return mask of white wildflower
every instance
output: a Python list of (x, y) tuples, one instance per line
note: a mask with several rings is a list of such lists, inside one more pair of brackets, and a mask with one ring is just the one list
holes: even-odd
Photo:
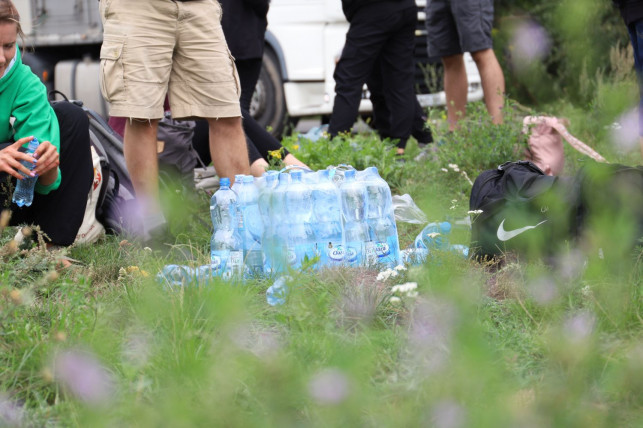
[(461, 171), (460, 170), (457, 164), (451, 164), (447, 165), (454, 171), (457, 172)]
[(403, 271), (407, 270), (405, 266), (403, 265), (397, 265), (394, 269), (397, 271)]
[(417, 289), (417, 283), (415, 282), (407, 282), (407, 283), (396, 285), (392, 287), (391, 292), (394, 293), (398, 292), (401, 293), (408, 293)]
[(392, 304), (398, 304), (402, 301), (401, 300), (400, 298), (396, 296), (393, 296), (389, 298), (389, 302)]
[(441, 168), (441, 171), (448, 173), (448, 169), (444, 168)]
[(465, 170), (461, 171), (461, 175), (465, 178), (470, 185), (473, 185), (473, 183), (466, 172), (467, 171), (463, 171)]
[(398, 276), (398, 272), (395, 270), (389, 268), (377, 274), (376, 280), (381, 281), (385, 281), (389, 279), (390, 277), (394, 277)]

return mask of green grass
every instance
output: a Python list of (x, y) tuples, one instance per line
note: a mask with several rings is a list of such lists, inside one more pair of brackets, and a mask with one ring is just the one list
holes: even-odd
[[(363, 270), (307, 271), (294, 273), (286, 305), (273, 307), (266, 304), (265, 292), (275, 278), (230, 283), (215, 279), (203, 287), (169, 289), (156, 282), (155, 275), (170, 259), (158, 258), (134, 244), (109, 235), (96, 244), (69, 248), (65, 253), (80, 262), (74, 269), (56, 273), (56, 255), (37, 249), (11, 251), (12, 228), (1, 232), (3, 267), (0, 277), (0, 425), (49, 426), (520, 426), (640, 426), (643, 422), (643, 354), (641, 296), (643, 252), (631, 254), (614, 269), (608, 262), (590, 254), (581, 260), (571, 251), (568, 262), (550, 266), (538, 260), (515, 260), (497, 271), (450, 253), (437, 253), (424, 264), (412, 267), (385, 281), (376, 280), (377, 272)], [(526, 142), (519, 132), (519, 111), (509, 108), (505, 126), (489, 125), (482, 105), (472, 104), (467, 125), (451, 136), (440, 127), (440, 110), (431, 112), (440, 146), (436, 157), (418, 163), (412, 160), (418, 149), (411, 144), (405, 163), (395, 162), (393, 145), (366, 134), (337, 143), (300, 141), (294, 136), (285, 143), (314, 169), (346, 162), (360, 169), (375, 164), (396, 194), (410, 193), (431, 221), (466, 216), (470, 183), (480, 171), (517, 157)], [(194, 266), (208, 262), (208, 194), (178, 195), (167, 197), (179, 243), (194, 253)], [(418, 295), (391, 302), (393, 285), (416, 281)], [(422, 226), (400, 223), (401, 245), (409, 245)], [(587, 141), (601, 150), (597, 141)]]

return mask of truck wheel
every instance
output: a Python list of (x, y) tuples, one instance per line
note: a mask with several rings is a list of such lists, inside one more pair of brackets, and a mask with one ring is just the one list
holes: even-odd
[(275, 137), (279, 139), (287, 127), (288, 121), (283, 86), (278, 59), (270, 49), (266, 49), (263, 56), (263, 62), (260, 74), (250, 106), (250, 112), (257, 122), (265, 128), (269, 128), (269, 130)]

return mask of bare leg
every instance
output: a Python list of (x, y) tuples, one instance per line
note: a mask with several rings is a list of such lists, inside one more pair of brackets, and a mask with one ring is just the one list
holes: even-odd
[(232, 185), (235, 174), (244, 174), (248, 175), (250, 171), (245, 137), (241, 122), (241, 117), (229, 118), (208, 119), (209, 126), (210, 146), (210, 150), (213, 164), (219, 177), (229, 177)]
[(256, 160), (250, 165), (250, 172), (253, 176), (258, 177), (260, 177), (268, 170), (269, 166), (268, 162), (264, 159), (260, 158)]
[(308, 168), (308, 166), (302, 162), (289, 152), (284, 158), (284, 164), (289, 165), (295, 165), (304, 167)]
[(444, 65), (444, 83), (447, 105), (447, 119), (449, 126), (449, 130), (454, 130), (458, 127), (457, 122), (461, 119), (465, 117), (465, 112), (467, 97), (467, 91), (468, 85), (465, 65), (462, 53), (454, 56), (443, 57), (442, 61)]
[(157, 148), (157, 132), (158, 120), (135, 120), (127, 120), (124, 132), (124, 156), (136, 195), (140, 205), (141, 212), (144, 218), (153, 216), (162, 215), (159, 197)]
[(501, 124), (503, 121), (502, 109), (504, 104), (505, 82), (502, 70), (492, 49), (488, 49), (472, 53), (472, 56), (475, 61), (481, 77), (486, 107), (492, 118), (493, 124)]

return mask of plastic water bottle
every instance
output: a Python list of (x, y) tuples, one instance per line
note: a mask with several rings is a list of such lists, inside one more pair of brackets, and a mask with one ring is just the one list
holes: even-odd
[(449, 245), (449, 235), (451, 232), (452, 226), (450, 222), (445, 221), (443, 222), (437, 222), (429, 223), (417, 236), (415, 240), (415, 247), (427, 249), (430, 251), (435, 249), (444, 250), (448, 249)]
[(262, 219), (263, 227), (261, 241), (264, 263), (263, 270), (265, 274), (272, 274), (272, 258), (274, 241), (273, 236), (275, 228), (272, 221), (271, 206), (271, 200), (273, 191), (278, 183), (278, 174), (264, 174), (264, 185), (259, 193), (258, 202), (259, 211)]
[(267, 289), (266, 294), (266, 299), (268, 304), (272, 306), (283, 305), (286, 301), (289, 291), (287, 282), (292, 281), (292, 277), (288, 276), (283, 276), (276, 279), (274, 283)]
[(226, 177), (220, 178), (220, 187), (214, 194), (211, 199), (210, 210), (214, 231), (211, 241), (211, 264), (215, 265), (216, 273), (226, 279), (241, 273), (243, 266), (243, 250), (242, 241), (237, 231), (237, 199), (236, 194), (229, 188), (230, 180)]
[(368, 198), (367, 211), (366, 215), (367, 219), (375, 246), (375, 252), (377, 256), (377, 263), (390, 268), (393, 268), (401, 263), (401, 258), (399, 248), (399, 239), (392, 204), (392, 198), (390, 188), (385, 180), (381, 178), (376, 167), (369, 167), (363, 172), (362, 179), (367, 192)]
[(258, 202), (259, 192), (257, 188), (254, 184), (254, 177), (247, 175), (242, 178), (242, 182), (238, 188), (237, 199), (238, 213), (239, 217), (238, 224), (238, 231), (241, 237), (243, 245), (245, 271), (250, 276), (257, 276), (262, 274), (264, 264), (261, 243), (261, 239), (263, 231), (263, 224), (259, 210)]
[(239, 191), (239, 189), (243, 181), (243, 179), (245, 175), (243, 174), (236, 174), (234, 178), (234, 182), (230, 188), (238, 195)]
[(344, 235), (342, 221), (340, 191), (331, 180), (329, 170), (321, 170), (317, 172), (318, 182), (312, 186), (313, 210), (313, 231), (316, 237), (317, 247), (320, 257), (320, 265), (323, 267), (331, 267), (343, 264), (345, 251), (344, 240)]
[(375, 264), (375, 247), (372, 241), (366, 217), (368, 199), (366, 189), (361, 182), (356, 181), (355, 174), (355, 170), (346, 170), (344, 173), (344, 178), (340, 188), (344, 220), (345, 250), (345, 262), (351, 266), (369, 266)]
[(170, 264), (165, 266), (157, 276), (157, 280), (162, 283), (166, 283), (173, 286), (186, 286), (195, 282), (195, 272), (190, 266)]
[(290, 174), (286, 173), (280, 173), (278, 177), (278, 183), (271, 193), (270, 204), (270, 238), (267, 246), (264, 246), (264, 251), (269, 253), (268, 257), (270, 261), (273, 272), (283, 272), (287, 271), (289, 265), (288, 260), (288, 254), (287, 237), (290, 221), (290, 217), (286, 207), (286, 197), (290, 183)]
[[(17, 180), (15, 189), (11, 200), (20, 207), (25, 206), (30, 206), (33, 201), (35, 183), (36, 183), (38, 177), (32, 177), (21, 173), (24, 178)], [(33, 138), (28, 145), (26, 153), (30, 155), (33, 155), (39, 144), (38, 138)], [(21, 161), (22, 164), (30, 170), (34, 170), (35, 164), (25, 161)]]
[(169, 264), (164, 266), (162, 270), (157, 275), (156, 280), (164, 284), (168, 284), (174, 286), (203, 285), (207, 284), (213, 277), (217, 275), (218, 265), (210, 264), (205, 265), (194, 268), (184, 265)]
[(290, 173), (291, 178), (291, 182), (285, 195), (287, 214), (289, 221), (287, 233), (287, 246), (288, 250), (287, 257), (288, 262), (291, 267), (296, 269), (300, 268), (306, 260), (310, 260), (317, 256), (316, 240), (310, 223), (312, 214), (312, 191), (310, 187), (303, 182), (303, 171), (294, 171)]

